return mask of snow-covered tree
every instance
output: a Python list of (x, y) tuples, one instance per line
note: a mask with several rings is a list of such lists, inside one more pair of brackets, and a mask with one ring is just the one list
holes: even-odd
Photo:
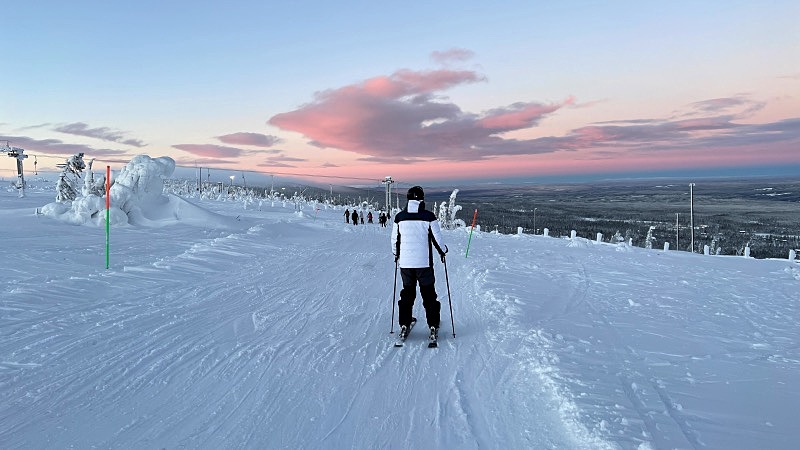
[(456, 205), (456, 197), (459, 190), (455, 189), (450, 196), (449, 202), (443, 202), (439, 207), (438, 218), (443, 228), (448, 230), (466, 226), (464, 221), (455, 217), (458, 212), (462, 209), (462, 205)]
[(721, 252), (721, 247), (719, 247), (719, 235), (715, 235), (713, 238), (711, 243), (709, 247), (710, 247), (710, 252), (713, 254), (719, 255)]
[(77, 197), (78, 191), (78, 181), (82, 173), (86, 166), (83, 160), (84, 153), (78, 153), (67, 159), (64, 164), (57, 165), (63, 169), (57, 185), (57, 193), (56, 200), (60, 202), (71, 201)]
[(650, 226), (647, 233), (645, 247), (647, 249), (652, 249), (652, 243), (655, 239), (653, 236), (653, 232), (655, 228), (655, 226)]
[(67, 179), (67, 175), (64, 173), (62, 173), (59, 178), (56, 188), (56, 202), (62, 202), (73, 201), (77, 197), (77, 193), (73, 187), (71, 182)]
[[(447, 216), (447, 202), (442, 202), (438, 207), (438, 212), (436, 212), (437, 217), (443, 229), (448, 229)], [(434, 204), (434, 211), (436, 211), (436, 207)]]
[(95, 195), (101, 197), (105, 196), (105, 184), (106, 180), (104, 175), (96, 180), (95, 179), (92, 169), (92, 165), (94, 161), (93, 157), (88, 164), (87, 176), (85, 177), (81, 193), (84, 196)]
[(85, 163), (83, 160), (84, 153), (79, 153), (74, 155), (67, 159), (64, 165), (64, 172), (72, 173), (80, 177), (80, 175), (86, 167)]

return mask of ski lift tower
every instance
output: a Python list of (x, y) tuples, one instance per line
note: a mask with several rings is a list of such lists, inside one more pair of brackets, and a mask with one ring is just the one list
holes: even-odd
[(17, 159), (17, 166), (18, 178), (17, 187), (20, 192), (19, 197), (25, 197), (24, 188), (25, 190), (25, 183), (23, 169), (23, 160), (29, 156), (24, 154), (24, 149), (16, 147), (12, 147), (8, 141), (0, 141), (4, 144), (0, 146), (0, 150), (6, 152), (7, 156), (12, 157)]
[(382, 183), (386, 185), (386, 201), (387, 215), (392, 216), (391, 199), (391, 185), (395, 182), (391, 176), (386, 176)]

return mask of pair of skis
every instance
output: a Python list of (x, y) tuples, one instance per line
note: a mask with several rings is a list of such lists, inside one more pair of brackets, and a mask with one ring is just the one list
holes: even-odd
[[(412, 318), (411, 324), (410, 324), (405, 334), (401, 331), (397, 340), (394, 345), (396, 347), (403, 347), (405, 342), (407, 338), (417, 321), (417, 318)], [(430, 332), (428, 343), (428, 348), (438, 348), (438, 337), (435, 329)]]

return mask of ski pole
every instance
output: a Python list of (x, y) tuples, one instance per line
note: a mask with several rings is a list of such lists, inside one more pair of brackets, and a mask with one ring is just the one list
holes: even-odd
[(394, 286), (392, 304), (392, 310), (391, 321), (390, 334), (393, 334), (393, 329), (394, 319), (395, 307), (396, 291), (397, 281), (398, 261), (397, 259), (395, 260), (396, 264), (394, 276)]
[(451, 295), (450, 291), (449, 280), (446, 261), (446, 257), (443, 257), (442, 260), (444, 264), (446, 278), (446, 282), (448, 294), (448, 298), (450, 311), (451, 322), (453, 333), (453, 338), (457, 337), (456, 336), (454, 324), (452, 304)]
[(110, 166), (107, 166), (105, 187), (106, 201), (106, 265), (106, 269), (109, 269), (110, 257), (110, 185), (111, 175)]

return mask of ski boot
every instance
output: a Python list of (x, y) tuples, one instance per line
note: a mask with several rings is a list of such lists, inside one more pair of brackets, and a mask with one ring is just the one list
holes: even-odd
[(431, 326), (430, 329), (429, 342), (428, 347), (430, 348), (434, 348), (438, 347), (438, 329), (439, 328)]

